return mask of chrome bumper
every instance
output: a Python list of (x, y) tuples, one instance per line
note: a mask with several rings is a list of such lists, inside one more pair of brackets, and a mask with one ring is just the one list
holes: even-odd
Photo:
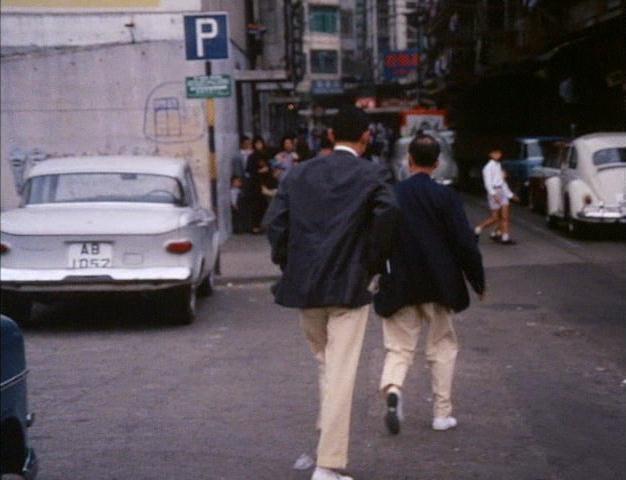
[(626, 223), (626, 209), (615, 206), (595, 207), (595, 206), (585, 208), (577, 214), (577, 220), (583, 221), (601, 223)]
[(2, 289), (26, 292), (64, 291), (96, 291), (145, 290), (165, 288), (187, 282), (191, 277), (191, 269), (184, 267), (168, 267), (166, 268), (127, 269), (114, 268), (106, 269), (25, 269), (0, 268), (0, 282)]

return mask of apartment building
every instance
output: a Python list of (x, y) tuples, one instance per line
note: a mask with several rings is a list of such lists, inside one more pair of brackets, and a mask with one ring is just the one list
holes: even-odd
[(427, 22), (427, 33), (431, 39), (427, 67), (431, 80), (425, 86), (438, 102), (451, 110), (453, 120), (461, 127), (467, 126), (515, 131), (519, 133), (579, 133), (601, 129), (623, 129), (624, 108), (623, 93), (626, 87), (623, 54), (626, 49), (624, 33), (624, 4), (619, 0), (578, 0), (571, 2), (552, 0), (469, 0), (462, 5), (451, 0), (433, 1)]

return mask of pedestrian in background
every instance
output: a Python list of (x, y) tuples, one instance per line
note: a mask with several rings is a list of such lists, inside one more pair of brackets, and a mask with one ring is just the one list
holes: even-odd
[(388, 250), (396, 210), (390, 180), (377, 166), (360, 158), (369, 142), (367, 115), (355, 107), (340, 109), (335, 120), (336, 147), (331, 155), (314, 159), (297, 166), (284, 178), (266, 217), (273, 261), (281, 267), (283, 273), (274, 290), (276, 302), (283, 306), (300, 309), (301, 326), (319, 365), (320, 410), (317, 425), (320, 434), (317, 452), (317, 465), (311, 480), (351, 480), (350, 476), (339, 472), (347, 466), (352, 399), (357, 368), (363, 341), (371, 297), (368, 287), (373, 275), (382, 269)]
[(305, 132), (300, 132), (294, 140), (295, 144), (295, 149), (297, 156), (297, 163), (300, 163), (310, 159), (314, 156), (313, 155)]
[(235, 176), (243, 180), (246, 174), (246, 170), (247, 162), (249, 156), (252, 152), (252, 142), (250, 137), (243, 135), (240, 140), (240, 148), (238, 152), (232, 157), (231, 162), (231, 176)]
[(429, 327), (426, 343), (426, 356), (431, 368), (432, 386), (434, 400), (432, 429), (445, 430), (457, 426), (457, 421), (452, 415), (451, 391), (458, 346), (457, 338), (453, 326), (453, 314), (469, 307), (469, 298), (464, 275), (478, 295), (485, 295), (485, 282), (481, 256), (458, 194), (451, 188), (439, 184), (430, 177), (438, 165), (439, 144), (432, 136), (422, 134), (415, 137), (409, 147), (409, 166), (412, 176), (396, 185), (395, 190), (400, 216), (387, 272), (381, 276), (374, 302), (377, 313), (383, 317), (383, 331), (386, 354), (380, 386), (386, 401), (385, 424), (392, 434), (398, 434), (403, 416), (402, 390), (408, 370), (413, 361), (420, 332), (424, 325)]
[(334, 142), (327, 136), (323, 136), (320, 141), (320, 149), (318, 153), (318, 156), (324, 157), (332, 154), (333, 152), (334, 146)]
[(280, 177), (282, 174), (281, 168), (271, 168), (269, 162), (263, 160), (260, 171), (261, 192), (265, 196), (268, 205), (276, 194)]
[(237, 176), (232, 176), (231, 181), (230, 197), (231, 199), (231, 218), (233, 233), (236, 234), (240, 234), (245, 232), (245, 223), (242, 210), (243, 198), (243, 191), (242, 193), (243, 183), (242, 178)]
[(261, 223), (268, 204), (266, 197), (262, 194), (262, 175), (270, 171), (269, 164), (269, 154), (264, 139), (260, 136), (256, 136), (253, 140), (253, 151), (249, 156), (246, 169), (247, 179), (245, 191), (246, 193), (246, 204), (250, 214), (251, 233), (260, 233), (262, 229)]
[(298, 162), (299, 158), (295, 150), (295, 144), (293, 136), (285, 135), (281, 140), (281, 148), (280, 152), (276, 154), (272, 162), (272, 167), (280, 171), (279, 179), (281, 178)]
[(505, 245), (514, 245), (516, 242), (510, 238), (510, 199), (517, 200), (507, 184), (505, 173), (502, 168), (501, 163), (503, 154), (501, 150), (496, 148), (489, 152), (489, 161), (484, 167), (482, 171), (484, 187), (487, 193), (488, 204), (490, 211), (490, 216), (486, 219), (474, 229), (476, 237), (479, 237), (483, 230), (490, 226), (496, 226), (490, 235), (490, 239)]

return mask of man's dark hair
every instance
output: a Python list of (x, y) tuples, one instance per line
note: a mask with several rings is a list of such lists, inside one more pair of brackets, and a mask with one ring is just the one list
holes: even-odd
[(369, 120), (367, 114), (362, 110), (353, 106), (346, 106), (341, 108), (335, 117), (332, 126), (335, 137), (335, 141), (339, 142), (340, 141), (355, 142), (359, 140), (363, 134), (369, 127)]
[(409, 146), (409, 153), (414, 164), (425, 167), (430, 167), (434, 166), (440, 153), (440, 147), (437, 141), (432, 136), (425, 134), (419, 134), (414, 137)]
[(242, 135), (240, 138), (240, 142), (239, 140), (240, 145), (244, 143), (245, 141), (249, 141), (250, 139), (250, 137), (246, 135)]
[(331, 149), (334, 147), (334, 143), (328, 138), (329, 137), (325, 135), (321, 137), (320, 145), (320, 149)]
[(295, 136), (291, 134), (287, 134), (283, 136), (280, 141), (280, 149), (283, 150), (284, 148), (285, 143), (287, 140), (291, 140), (293, 144), (294, 142), (295, 144)]

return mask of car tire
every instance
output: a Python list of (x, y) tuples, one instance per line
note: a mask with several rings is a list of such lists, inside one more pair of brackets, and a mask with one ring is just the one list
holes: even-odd
[(0, 308), (1, 312), (13, 320), (18, 324), (23, 325), (29, 321), (30, 319), (32, 308), (32, 301), (29, 299), (19, 297), (5, 291), (2, 295)]
[(0, 474), (20, 474), (26, 458), (25, 437), (20, 422), (14, 419), (10, 419), (3, 423), (1, 428), (0, 459)]
[(529, 193), (528, 202), (528, 206), (531, 211), (537, 213), (545, 213), (545, 203), (543, 206), (540, 201), (538, 203), (537, 194), (534, 188), (530, 188)]
[(546, 224), (548, 228), (552, 230), (557, 229), (559, 224), (559, 220), (557, 216), (553, 215), (547, 215), (546, 218)]
[(529, 199), (530, 193), (530, 189), (528, 186), (522, 185), (519, 189), (519, 194), (520, 204), (523, 206), (528, 206), (530, 201)]
[(173, 323), (179, 325), (189, 325), (193, 323), (196, 317), (197, 312), (196, 311), (197, 295), (196, 288), (190, 285), (189, 285), (172, 290), (169, 296), (168, 308), (169, 316)]
[(528, 207), (530, 211), (535, 212), (536, 210), (536, 206), (535, 206), (533, 190), (532, 185), (529, 189), (528, 198)]
[(574, 238), (585, 238), (587, 235), (587, 226), (583, 223), (579, 221), (574, 219), (570, 216), (568, 216), (567, 221), (567, 230), (568, 234)]
[(211, 270), (205, 278), (200, 284), (197, 289), (198, 296), (203, 297), (208, 297), (212, 295), (214, 291), (214, 274)]

